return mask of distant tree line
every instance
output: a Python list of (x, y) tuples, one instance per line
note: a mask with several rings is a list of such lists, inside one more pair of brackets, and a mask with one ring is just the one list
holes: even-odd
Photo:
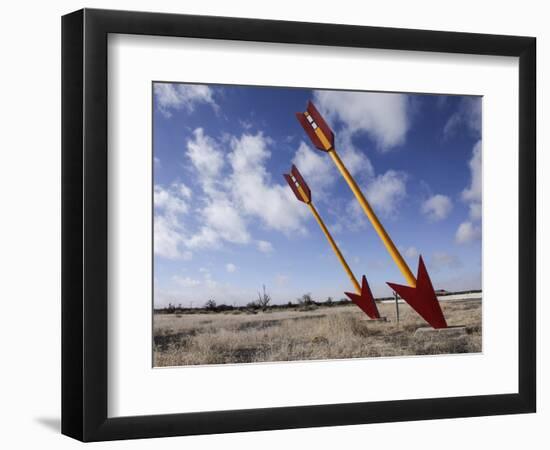
[(310, 293), (305, 293), (294, 302), (290, 301), (283, 304), (271, 304), (272, 299), (264, 285), (261, 292), (258, 292), (257, 298), (243, 306), (219, 304), (212, 298), (205, 302), (202, 307), (185, 307), (180, 304), (176, 305), (169, 303), (168, 306), (161, 308), (155, 308), (154, 312), (164, 314), (190, 314), (233, 311), (245, 312), (270, 311), (289, 309), (296, 309), (301, 311), (314, 309), (320, 306), (329, 307), (347, 305), (351, 304), (350, 300), (343, 298), (336, 300), (330, 297), (323, 301), (315, 301)]
[[(294, 309), (304, 311), (315, 309), (320, 306), (327, 307), (350, 305), (351, 301), (345, 297), (335, 301), (331, 296), (322, 301), (313, 300), (311, 293), (305, 293), (294, 302), (290, 301), (283, 304), (271, 304), (272, 298), (268, 293), (264, 284), (262, 287), (262, 292), (258, 292), (257, 298), (248, 303), (244, 306), (240, 306), (223, 304), (218, 304), (214, 299), (210, 299), (204, 303), (202, 307), (185, 307), (180, 304), (177, 305), (170, 303), (166, 307), (153, 309), (155, 313), (168, 314), (193, 314), (234, 311), (239, 312), (247, 312), (270, 311), (290, 309)], [(438, 296), (474, 293), (481, 292), (481, 290), (474, 290), (455, 292), (450, 292), (443, 290), (436, 290)], [(395, 297), (386, 297), (382, 298), (377, 298), (376, 301), (381, 301), (393, 299)]]

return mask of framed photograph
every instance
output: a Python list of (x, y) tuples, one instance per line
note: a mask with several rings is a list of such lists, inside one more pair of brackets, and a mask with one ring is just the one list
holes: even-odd
[(83, 441), (93, 441), (535, 412), (536, 396), (536, 283), (536, 141), (536, 39), (525, 37), (86, 9), (64, 16), (62, 22), (62, 235), (62, 433)]

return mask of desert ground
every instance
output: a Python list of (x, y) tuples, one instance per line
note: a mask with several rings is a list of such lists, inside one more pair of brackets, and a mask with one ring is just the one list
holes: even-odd
[(481, 352), (481, 300), (443, 301), (441, 305), (449, 326), (466, 326), (467, 335), (460, 337), (437, 335), (415, 335), (416, 328), (428, 326), (406, 303), (399, 303), (400, 322), (396, 322), (395, 303), (380, 303), (378, 307), (381, 315), (387, 317), (387, 322), (369, 322), (367, 316), (353, 304), (342, 306), (322, 306), (259, 311), (204, 312), (192, 314), (167, 314), (155, 313), (153, 321), (153, 362), (155, 367), (214, 364), (331, 359), (384, 357), (394, 356), (469, 353)]

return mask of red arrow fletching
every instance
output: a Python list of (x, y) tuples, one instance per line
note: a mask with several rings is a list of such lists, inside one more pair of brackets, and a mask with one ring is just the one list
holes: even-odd
[(326, 151), (322, 143), (315, 133), (311, 125), (308, 121), (304, 113), (296, 113), (296, 117), (302, 126), (304, 130), (309, 137), (315, 147), (322, 151)]
[[(331, 129), (328, 125), (324, 119), (320, 114), (314, 105), (310, 100), (308, 103), (307, 111), (312, 117), (330, 143), (333, 148), (334, 146), (334, 135)], [(321, 149), (326, 150), (325, 147)]]
[[(311, 192), (309, 187), (294, 164), (291, 169), (290, 174), (283, 174), (287, 182), (292, 190), (299, 201), (306, 203), (311, 203)], [(298, 186), (300, 187), (306, 196), (306, 199), (303, 198), (299, 190), (298, 191)]]
[(295, 165), (293, 163), (291, 170), (291, 174), (305, 193), (308, 198), (309, 201), (311, 201), (311, 192), (309, 187), (305, 181), (301, 174)]
[(402, 298), (425, 320), (434, 328), (446, 328), (447, 324), (434, 290), (429, 276), (422, 258), (420, 255), (417, 278), (417, 283), (415, 288), (408, 286), (391, 283), (386, 283)]

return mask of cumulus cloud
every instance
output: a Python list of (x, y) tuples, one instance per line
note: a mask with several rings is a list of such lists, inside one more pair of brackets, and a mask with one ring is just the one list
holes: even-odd
[(185, 214), (188, 210), (188, 206), (187, 202), (191, 197), (191, 191), (185, 184), (176, 182), (174, 183), (167, 189), (159, 185), (154, 185), (154, 191), (153, 198), (155, 209), (162, 211), (169, 215)]
[(481, 239), (481, 230), (480, 226), (473, 223), (469, 221), (467, 221), (460, 224), (458, 228), (455, 236), (456, 242), (460, 244), (464, 244), (472, 242)]
[(271, 141), (261, 133), (254, 135), (244, 134), (239, 138), (232, 137), (230, 144), (232, 150), (228, 156), (232, 172), (228, 179), (232, 197), (244, 214), (260, 220), (267, 228), (288, 233), (296, 231), (303, 232), (304, 228), (302, 223), (307, 214), (307, 210), (294, 199), (292, 193), (287, 186), (273, 182), (265, 167), (265, 163), (271, 155), (269, 148)]
[(479, 224), (482, 218), (482, 157), (481, 153), (482, 143), (480, 139), (474, 146), (472, 152), (472, 156), (469, 163), (471, 178), (470, 184), (467, 188), (463, 190), (461, 196), (462, 200), (469, 204), (469, 220), (461, 223), (456, 233), (456, 241), (459, 243), (468, 243), (477, 240), (481, 238), (481, 228)]
[(212, 198), (208, 200), (206, 205), (199, 211), (199, 215), (202, 219), (203, 225), (199, 232), (189, 237), (186, 243), (191, 248), (218, 247), (222, 241), (238, 244), (247, 244), (250, 240), (250, 236), (244, 219), (237, 208), (227, 199), (220, 195), (219, 198)]
[(363, 191), (364, 191), (368, 200), (374, 209), (382, 215), (391, 216), (395, 215), (402, 201), (406, 196), (406, 174), (392, 170), (388, 171), (373, 178)]
[[(332, 185), (340, 176), (330, 157), (325, 153), (311, 147), (302, 141), (297, 149), (292, 161), (298, 168), (313, 192), (315, 192), (316, 198), (322, 200), (325, 196), (326, 189)], [(370, 161), (363, 152), (360, 152), (354, 145), (349, 132), (342, 130), (336, 138), (337, 142), (338, 152), (340, 156), (350, 173), (362, 180), (367, 180), (374, 176), (374, 170)]]
[(412, 246), (407, 248), (403, 252), (405, 256), (406, 257), (410, 259), (414, 259), (418, 257), (419, 253), (416, 247)]
[(332, 162), (325, 153), (318, 150), (314, 150), (302, 141), (299, 146), (292, 161), (297, 167), (305, 179), (312, 191), (316, 193), (322, 193), (325, 188), (334, 182), (336, 175)]
[(224, 166), (224, 155), (217, 141), (204, 134), (203, 128), (198, 128), (193, 131), (193, 138), (188, 140), (187, 145), (186, 155), (190, 160), (196, 170), (196, 175), (201, 182), (204, 190), (209, 191), (217, 180)]
[(408, 103), (407, 96), (402, 94), (357, 92), (315, 91), (314, 96), (314, 102), (326, 119), (332, 123), (339, 121), (343, 123), (345, 130), (349, 131), (352, 135), (358, 133), (367, 133), (376, 144), (381, 151), (387, 151), (403, 143), (410, 125), (408, 115)]
[[(207, 135), (202, 128), (196, 128), (186, 143), (185, 156), (190, 159), (193, 177), (199, 189), (193, 193), (184, 183), (175, 183), (168, 189), (161, 186), (155, 186), (155, 254), (168, 258), (188, 258), (192, 256), (191, 250), (206, 248), (217, 248), (226, 243), (242, 245), (254, 243), (260, 252), (268, 253), (274, 250), (271, 242), (252, 239), (250, 228), (252, 223), (285, 233), (305, 232), (304, 221), (307, 217), (307, 210), (295, 200), (287, 186), (273, 181), (265, 166), (271, 156), (271, 140), (261, 133), (227, 137), (219, 140)], [(192, 218), (188, 221), (184, 220), (190, 213), (190, 203), (193, 196)], [(199, 225), (195, 229), (191, 226), (196, 218)]]
[(183, 239), (181, 226), (178, 221), (167, 217), (163, 215), (155, 215), (154, 220), (154, 254), (160, 256), (170, 259), (177, 259), (186, 255), (188, 260), (191, 256), (191, 253), (183, 253), (180, 247), (183, 242)]
[(153, 194), (154, 208), (154, 250), (156, 255), (162, 256), (171, 259), (191, 259), (192, 253), (182, 247), (184, 240), (184, 229), (181, 221), (181, 217), (187, 214), (189, 208), (188, 203), (191, 197), (191, 191), (184, 183), (173, 183), (167, 188), (160, 185), (155, 185)]
[(176, 84), (168, 83), (155, 83), (153, 88), (156, 102), (159, 111), (167, 117), (172, 117), (172, 110), (184, 110), (188, 112), (192, 112), (197, 104), (203, 103), (211, 105), (214, 109), (218, 109), (213, 97), (213, 91), (209, 86), (205, 85)]
[(222, 199), (219, 201), (212, 201), (203, 209), (202, 213), (207, 223), (220, 234), (223, 239), (230, 242), (241, 243), (247, 243), (250, 239), (243, 219), (239, 214), (238, 210), (227, 200)]
[(462, 199), (469, 202), (481, 203), (482, 195), (482, 174), (481, 139), (474, 146), (472, 152), (472, 156), (469, 162), (469, 166), (471, 175), (471, 179), (470, 186), (462, 191)]
[(358, 150), (353, 143), (352, 134), (347, 128), (339, 131), (336, 137), (336, 142), (339, 154), (342, 160), (351, 174), (360, 178), (367, 179), (374, 176), (375, 172), (371, 162), (365, 154), (365, 153)]
[(173, 275), (172, 279), (176, 284), (182, 287), (193, 287), (197, 286), (202, 283), (201, 282), (200, 280), (191, 278), (192, 277), (182, 277), (178, 275)]
[(474, 202), (469, 205), (469, 214), (471, 219), (474, 220), (480, 220), (482, 216), (482, 212), (481, 203), (478, 203)]
[(226, 267), (226, 271), (229, 273), (233, 273), (236, 272), (237, 268), (237, 266), (232, 263), (227, 263), (225, 267)]
[(482, 105), (480, 97), (466, 97), (461, 99), (458, 108), (448, 119), (444, 127), (443, 134), (446, 139), (454, 135), (459, 131), (463, 129), (467, 130), (475, 136), (479, 136), (481, 132), (482, 120)]
[(448, 216), (451, 211), (453, 207), (451, 199), (447, 196), (438, 194), (429, 198), (421, 204), (421, 211), (427, 216), (429, 220), (434, 221), (439, 221), (444, 219)]
[(273, 246), (270, 242), (263, 240), (258, 240), (257, 243), (257, 247), (260, 252), (265, 253), (271, 253), (273, 250)]

